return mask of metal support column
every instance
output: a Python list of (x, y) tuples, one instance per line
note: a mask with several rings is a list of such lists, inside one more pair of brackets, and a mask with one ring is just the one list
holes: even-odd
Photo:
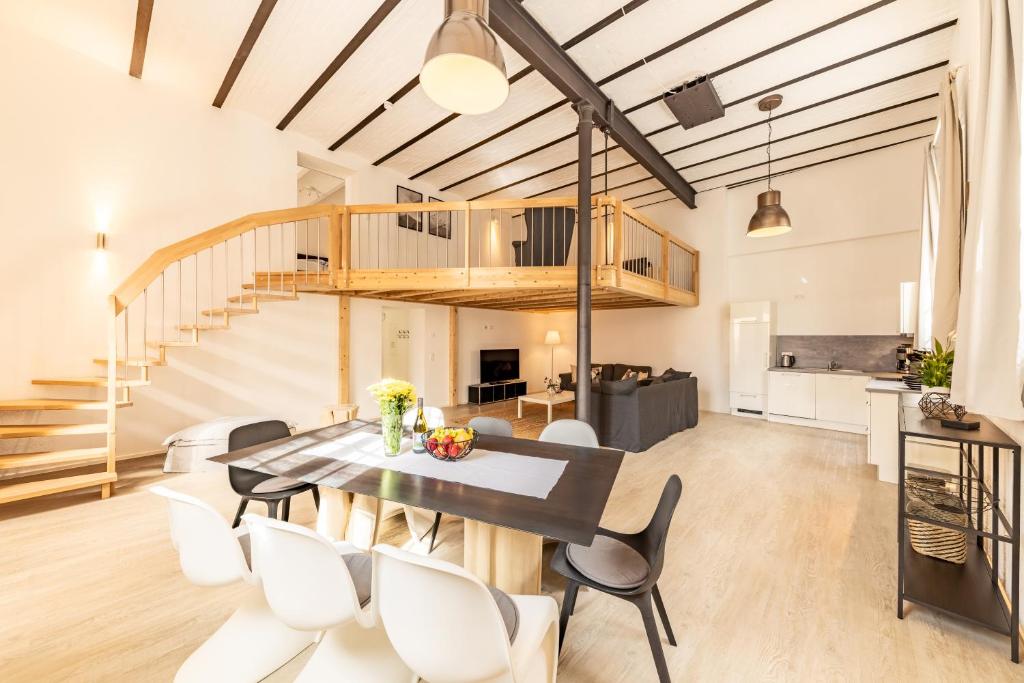
[(578, 225), (577, 252), (577, 379), (575, 401), (575, 415), (578, 420), (589, 421), (591, 390), (591, 280), (592, 276), (591, 231), (591, 178), (593, 123), (593, 107), (588, 101), (580, 101), (576, 107), (579, 118), (578, 129), (578, 194), (577, 217)]

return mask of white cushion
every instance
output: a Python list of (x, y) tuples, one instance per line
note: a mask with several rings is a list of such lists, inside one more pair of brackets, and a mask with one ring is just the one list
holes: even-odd
[(255, 494), (270, 494), (305, 485), (303, 482), (288, 477), (280, 476), (276, 476), (262, 482), (253, 488), (252, 492)]
[(587, 578), (608, 587), (625, 590), (637, 587), (645, 581), (650, 573), (650, 567), (642, 555), (629, 546), (608, 536), (597, 535), (590, 547), (570, 543), (567, 547), (567, 559), (574, 568)]

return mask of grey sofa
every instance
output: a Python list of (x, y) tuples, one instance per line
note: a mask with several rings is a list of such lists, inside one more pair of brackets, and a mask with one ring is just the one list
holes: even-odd
[[(590, 421), (596, 432), (601, 445), (633, 452), (644, 451), (675, 433), (696, 426), (698, 422), (697, 378), (685, 373), (668, 373), (639, 383), (634, 380), (621, 381), (605, 380), (592, 384), (592, 407)], [(563, 388), (575, 390), (570, 374), (562, 375)], [(630, 366), (615, 364), (609, 374), (616, 377), (615, 368), (650, 369), (643, 366)]]

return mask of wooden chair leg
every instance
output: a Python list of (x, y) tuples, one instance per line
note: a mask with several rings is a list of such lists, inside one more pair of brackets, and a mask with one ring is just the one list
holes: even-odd
[(565, 635), (569, 619), (573, 611), (575, 602), (579, 587), (579, 584), (571, 580), (567, 582), (560, 613), (559, 636), (559, 652), (560, 652)]
[(654, 614), (650, 593), (636, 596), (634, 603), (638, 608), (642, 615), (649, 643), (654, 660), (660, 683), (670, 683), (670, 678)]
[(266, 502), (268, 509), (268, 517), (273, 519), (277, 519), (278, 515), (278, 501), (274, 500), (267, 500)]
[(236, 528), (239, 526), (242, 515), (244, 514), (249, 500), (248, 498), (242, 497), (238, 506), (237, 511), (232, 524), (232, 528)]
[(654, 585), (652, 592), (654, 602), (657, 608), (670, 645), (678, 646), (671, 626), (664, 603), (657, 585)]
[(286, 522), (289, 521), (290, 513), (290, 503), (291, 497), (283, 499), (282, 510), (282, 515), (281, 519)]
[(320, 505), (320, 494), (318, 489), (319, 488), (315, 486), (311, 489), (313, 497), (316, 510), (319, 511)]

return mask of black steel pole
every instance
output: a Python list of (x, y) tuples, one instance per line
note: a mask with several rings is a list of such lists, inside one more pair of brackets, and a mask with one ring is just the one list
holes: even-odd
[(579, 117), (578, 130), (578, 197), (577, 214), (578, 218), (577, 259), (577, 380), (575, 400), (575, 413), (578, 420), (589, 422), (591, 390), (591, 279), (592, 267), (591, 244), (591, 175), (592, 153), (593, 107), (589, 102), (581, 101), (576, 106)]

